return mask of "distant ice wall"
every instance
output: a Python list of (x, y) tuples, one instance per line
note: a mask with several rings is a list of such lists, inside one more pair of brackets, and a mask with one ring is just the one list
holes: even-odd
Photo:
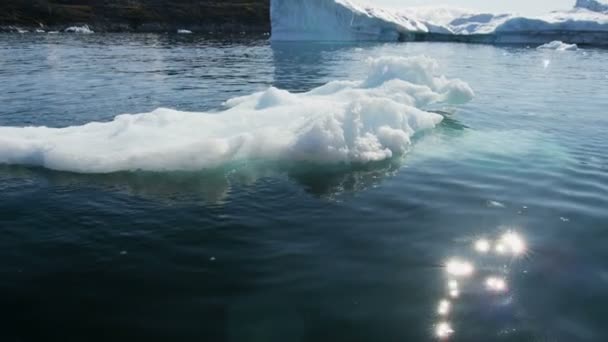
[(472, 11), (450, 8), (436, 8), (430, 7), (389, 10), (363, 6), (349, 0), (271, 0), (272, 40), (351, 41), (391, 41), (416, 39), (427, 40), (487, 42), (488, 43), (546, 43), (556, 39), (570, 43), (608, 45), (608, 3), (604, 0), (578, 0), (575, 8), (565, 11), (554, 11), (542, 16), (529, 17), (506, 14), (476, 13)]
[(363, 7), (347, 0), (271, 0), (272, 39), (285, 41), (294, 40), (341, 41), (397, 41), (401, 35), (413, 32), (427, 32), (428, 28), (422, 23), (416, 20), (381, 9)]

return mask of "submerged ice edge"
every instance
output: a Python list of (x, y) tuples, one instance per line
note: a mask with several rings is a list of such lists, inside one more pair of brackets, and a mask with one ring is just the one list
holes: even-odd
[(410, 148), (412, 136), (418, 132), (433, 128), (444, 118), (440, 115), (420, 109), (436, 103), (459, 104), (469, 101), (475, 94), (464, 81), (437, 75), (437, 63), (428, 57), (383, 57), (369, 60), (367, 77), (363, 80), (347, 81), (333, 81), (304, 93), (297, 94), (272, 87), (264, 91), (228, 100), (224, 111), (211, 113), (184, 112), (161, 108), (148, 113), (119, 115), (109, 122), (92, 122), (84, 125), (61, 128), (37, 127), (0, 127), (0, 164), (41, 166), (50, 169), (83, 173), (105, 173), (136, 170), (157, 171), (190, 171), (217, 167), (231, 162), (253, 160), (299, 161), (325, 164), (377, 162), (405, 154)]

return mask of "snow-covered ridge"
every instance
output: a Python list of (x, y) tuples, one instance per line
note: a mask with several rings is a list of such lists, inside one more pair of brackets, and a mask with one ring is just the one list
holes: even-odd
[(529, 17), (507, 14), (478, 13), (462, 9), (425, 7), (419, 8), (407, 8), (400, 10), (389, 10), (360, 5), (350, 0), (271, 0), (272, 40), (385, 40), (389, 41), (408, 40), (435, 40), (438, 34), (442, 40), (449, 40), (452, 35), (460, 35), (459, 40), (468, 39), (472, 41), (502, 43), (537, 43), (541, 44), (555, 40), (562, 40), (572, 43), (608, 45), (608, 4), (595, 0), (578, 0), (574, 8), (567, 11), (554, 11), (545, 15)]

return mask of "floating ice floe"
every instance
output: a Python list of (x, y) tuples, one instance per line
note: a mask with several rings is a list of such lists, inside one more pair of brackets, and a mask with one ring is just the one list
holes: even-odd
[(578, 46), (575, 44), (570, 44), (564, 43), (560, 41), (552, 41), (552, 42), (544, 44), (538, 47), (537, 49), (544, 50), (566, 51), (574, 51), (578, 50)]
[(486, 205), (490, 208), (503, 208), (507, 207), (502, 203), (497, 201), (492, 200), (490, 200), (486, 202)]
[(185, 112), (162, 108), (148, 113), (119, 115), (109, 122), (92, 122), (84, 125), (61, 128), (37, 127), (0, 127), (0, 164), (35, 165), (52, 169), (85, 173), (104, 173), (133, 170), (161, 171), (196, 170), (216, 167), (230, 162), (248, 160), (288, 161), (327, 164), (367, 163), (384, 160), (407, 153), (411, 147), (411, 139), (416, 133), (433, 128), (443, 120), (442, 115), (420, 109), (436, 104), (451, 105), (466, 103), (474, 96), (472, 89), (463, 81), (437, 75), (437, 62), (427, 57), (382, 57), (368, 60), (367, 66), (369, 71), (364, 79), (351, 81), (333, 81), (304, 93), (293, 93), (272, 87), (264, 91), (228, 100), (224, 111), (209, 113)]

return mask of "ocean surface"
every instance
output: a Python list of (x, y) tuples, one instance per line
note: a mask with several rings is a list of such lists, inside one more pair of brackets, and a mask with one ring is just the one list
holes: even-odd
[(441, 74), (467, 82), (476, 93), (471, 103), (439, 109), (446, 118), (436, 128), (415, 136), (410, 151), (402, 157), (369, 164), (340, 165), (246, 162), (197, 171), (156, 172), (127, 170), (104, 174), (57, 171), (38, 166), (0, 164), (0, 341), (434, 341), (608, 341), (608, 51), (590, 48), (573, 51), (539, 51), (533, 47), (427, 43), (366, 44), (272, 44), (263, 38), (222, 39), (192, 35), (140, 35), (119, 34), (68, 35), (0, 34), (0, 126), (35, 126), (64, 127), (111, 120), (118, 114), (149, 112), (159, 107), (221, 114), (223, 101), (273, 87), (302, 93), (331, 81), (363, 79), (370, 57), (427, 55), (437, 61)]

